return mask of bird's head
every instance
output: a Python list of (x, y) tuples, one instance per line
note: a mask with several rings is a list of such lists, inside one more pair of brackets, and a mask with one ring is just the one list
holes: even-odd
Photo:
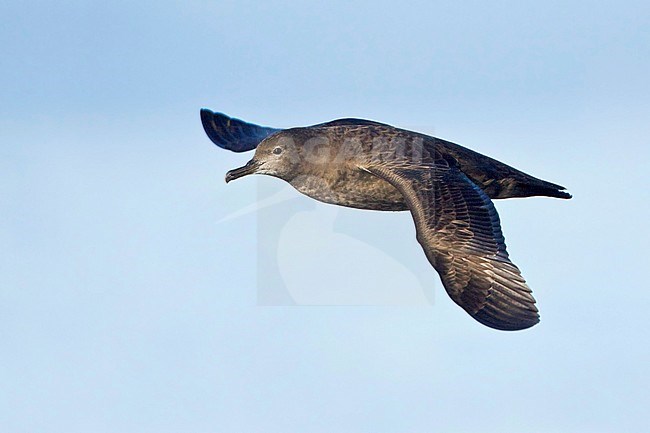
[(284, 131), (282, 131), (268, 137), (259, 144), (252, 159), (244, 166), (228, 171), (225, 179), (227, 183), (231, 181), (250, 174), (264, 174), (280, 178), (289, 181), (297, 174), (297, 170), (301, 160), (301, 153), (295, 141), (295, 137)]

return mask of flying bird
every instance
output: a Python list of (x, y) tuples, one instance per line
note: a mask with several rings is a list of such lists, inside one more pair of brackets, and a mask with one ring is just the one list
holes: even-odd
[(282, 129), (259, 126), (202, 108), (201, 119), (206, 134), (219, 147), (236, 152), (256, 151), (253, 157), (245, 166), (227, 171), (226, 183), (250, 174), (265, 174), (285, 180), (300, 192), (322, 202), (355, 208), (385, 211), (410, 211), (415, 223), (417, 239), (452, 300), (479, 322), (489, 327), (501, 330), (519, 330), (529, 328), (539, 322), (539, 316), (532, 293), (518, 268), (509, 258), (498, 215), (492, 200), (519, 197), (543, 196), (567, 199), (572, 197), (562, 186), (536, 178), (496, 160), (451, 142), (419, 133), (368, 120), (347, 118), (305, 127)]

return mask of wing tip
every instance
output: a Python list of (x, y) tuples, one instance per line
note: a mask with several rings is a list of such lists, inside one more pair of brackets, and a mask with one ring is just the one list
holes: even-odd
[(485, 310), (481, 310), (476, 314), (472, 316), (480, 323), (491, 328), (502, 331), (518, 331), (528, 329), (534, 326), (540, 322), (540, 317), (537, 312), (530, 311), (531, 314), (519, 317), (499, 317)]
[(223, 131), (219, 127), (223, 119), (229, 117), (220, 113), (216, 113), (206, 108), (201, 108), (200, 113), (201, 122), (205, 133), (214, 144), (225, 149), (229, 149), (228, 142), (223, 139)]
[(200, 111), (200, 115), (203, 128), (206, 134), (214, 144), (224, 149), (239, 153), (249, 151), (255, 149), (259, 143), (270, 135), (281, 130), (279, 129), (266, 127), (246, 122), (219, 112), (215, 112), (203, 107)]

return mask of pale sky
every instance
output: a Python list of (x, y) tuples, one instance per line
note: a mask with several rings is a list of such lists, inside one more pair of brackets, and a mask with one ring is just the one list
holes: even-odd
[[(648, 432), (650, 349), (648, 342), (648, 161), (650, 157), (650, 7), (647, 2), (346, 2), (76, 1), (7, 1), (0, 4), (0, 255), (0, 431), (9, 433), (366, 432)], [(512, 259), (521, 268), (538, 301), (542, 323), (525, 332), (503, 333), (479, 325), (449, 299), (417, 243), (409, 213), (380, 213), (324, 206), (288, 190), (289, 200), (233, 218), (225, 218), (284, 188), (279, 179), (256, 177), (225, 184), (224, 173), (250, 159), (212, 146), (199, 124), (201, 106), (272, 127), (301, 126), (354, 115), (443, 137), (501, 160), (531, 174), (568, 187), (575, 199), (532, 198), (496, 202)], [(303, 306), (306, 298), (328, 306)]]

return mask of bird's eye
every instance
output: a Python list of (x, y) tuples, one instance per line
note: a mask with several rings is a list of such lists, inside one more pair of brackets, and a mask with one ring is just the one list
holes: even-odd
[(277, 147), (275, 148), (274, 148), (272, 152), (277, 155), (281, 154), (283, 150), (281, 147)]

